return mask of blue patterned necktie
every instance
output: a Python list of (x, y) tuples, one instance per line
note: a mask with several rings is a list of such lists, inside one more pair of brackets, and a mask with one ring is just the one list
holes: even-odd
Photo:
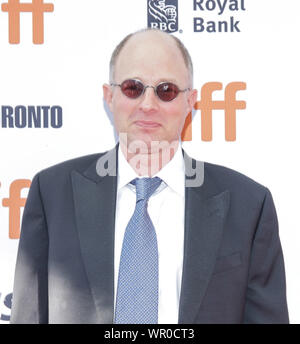
[(161, 182), (161, 178), (155, 177), (153, 178), (137, 178), (130, 182), (136, 186), (136, 205), (135, 210), (126, 228), (124, 236), (120, 262), (117, 293), (115, 315), (115, 323), (124, 324), (155, 324), (158, 320), (158, 253), (156, 232), (147, 210), (148, 201)]

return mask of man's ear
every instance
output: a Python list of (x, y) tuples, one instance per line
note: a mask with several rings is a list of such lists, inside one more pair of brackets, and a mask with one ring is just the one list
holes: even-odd
[(190, 92), (189, 96), (188, 97), (188, 113), (192, 112), (192, 111), (197, 100), (198, 91), (196, 89), (192, 89)]
[(112, 109), (112, 100), (113, 94), (111, 86), (107, 84), (103, 84), (103, 96), (111, 112), (113, 112)]

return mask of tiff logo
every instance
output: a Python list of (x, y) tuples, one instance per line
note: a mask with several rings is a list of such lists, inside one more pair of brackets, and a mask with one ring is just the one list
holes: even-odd
[[(225, 118), (225, 141), (236, 141), (236, 111), (246, 109), (246, 102), (242, 100), (236, 100), (236, 93), (239, 91), (245, 90), (247, 85), (243, 82), (232, 82), (225, 86), (224, 100), (213, 100), (212, 97), (213, 91), (223, 90), (223, 84), (219, 82), (208, 82), (202, 86), (201, 93), (201, 100), (196, 102), (194, 109), (201, 111), (201, 137), (202, 141), (212, 141), (212, 114), (213, 110), (224, 110)], [(192, 141), (192, 115), (191, 113), (187, 116), (181, 136), (182, 141)]]
[[(26, 188), (30, 189), (31, 181), (27, 179), (19, 179), (21, 180), (16, 180), (11, 183), (9, 191), (9, 198), (3, 198), (2, 203), (3, 207), (7, 207), (9, 210), (9, 239), (18, 239), (20, 236), (21, 211), (21, 208), (25, 207), (26, 199), (21, 197), (21, 191)], [(1, 187), (1, 182), (0, 185)]]
[(8, 13), (9, 31), (9, 44), (20, 44), (20, 12), (32, 12), (33, 41), (34, 44), (44, 44), (44, 12), (54, 12), (54, 5), (50, 3), (46, 3), (42, 0), (33, 0), (29, 3), (20, 3), (20, 0), (8, 0), (7, 3), (3, 3), (1, 7), (2, 11)]

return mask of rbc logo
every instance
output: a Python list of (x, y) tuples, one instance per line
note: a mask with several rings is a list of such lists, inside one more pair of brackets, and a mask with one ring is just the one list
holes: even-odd
[(164, 32), (171, 33), (178, 31), (178, 0), (148, 0), (148, 27), (151, 28), (159, 29)]

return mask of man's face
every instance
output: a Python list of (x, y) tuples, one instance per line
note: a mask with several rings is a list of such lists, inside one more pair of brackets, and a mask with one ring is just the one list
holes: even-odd
[[(156, 95), (153, 88), (147, 88), (143, 95), (135, 99), (131, 99), (124, 95), (119, 86), (114, 86), (104, 85), (104, 97), (114, 117), (115, 128), (119, 134), (123, 133), (127, 133), (127, 145), (132, 144), (135, 140), (144, 141), (149, 149), (152, 141), (166, 141), (170, 143), (176, 140), (179, 140), (186, 117), (193, 107), (197, 97), (197, 91), (193, 90), (179, 93), (175, 99), (169, 102), (165, 102), (159, 99)], [(147, 32), (138, 34), (130, 39), (126, 44), (120, 54), (116, 62), (114, 78), (114, 83), (120, 84), (127, 79), (138, 79), (145, 85), (155, 86), (164, 81), (171, 82), (175, 84), (182, 90), (190, 87), (189, 75), (182, 56), (174, 41), (170, 37), (162, 35), (158, 33)]]

